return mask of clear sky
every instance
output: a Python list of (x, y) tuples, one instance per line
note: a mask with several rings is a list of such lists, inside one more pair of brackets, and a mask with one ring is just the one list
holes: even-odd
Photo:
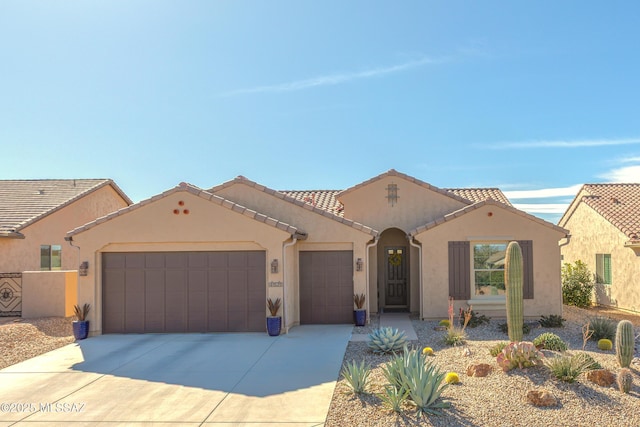
[(640, 182), (640, 1), (400, 1), (158, 1), (58, 1), (0, 0), (0, 119), (1, 179), (64, 178), (112, 178), (136, 202), (186, 181), (206, 189), (241, 175), (275, 189), (344, 189), (393, 168), (439, 187), (501, 187), (516, 206), (555, 223), (582, 183), (609, 182)]

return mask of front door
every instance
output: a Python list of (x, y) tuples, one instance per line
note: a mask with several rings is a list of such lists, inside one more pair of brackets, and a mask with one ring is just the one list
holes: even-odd
[(408, 306), (407, 277), (407, 254), (406, 247), (400, 246), (395, 247), (385, 247), (385, 263), (386, 267), (385, 280), (385, 307), (395, 307), (399, 308)]

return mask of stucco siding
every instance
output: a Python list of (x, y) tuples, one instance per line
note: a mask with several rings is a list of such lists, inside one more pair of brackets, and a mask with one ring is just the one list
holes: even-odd
[(0, 272), (40, 271), (40, 245), (60, 245), (62, 249), (62, 270), (75, 270), (78, 266), (78, 251), (70, 246), (64, 239), (68, 231), (128, 205), (112, 187), (107, 185), (83, 197), (59, 210), (24, 228), (20, 232), (25, 235), (25, 239), (0, 239)]
[(102, 282), (101, 273), (102, 252), (204, 251), (263, 250), (266, 254), (266, 278), (267, 296), (274, 298), (283, 298), (284, 288), (278, 286), (268, 287), (269, 282), (284, 283), (283, 268), (279, 268), (277, 273), (271, 273), (269, 266), (274, 258), (282, 266), (283, 244), (292, 237), (288, 232), (261, 222), (185, 191), (179, 191), (139, 207), (88, 229), (73, 236), (74, 244), (81, 247), (80, 255), (82, 261), (88, 260), (90, 264), (89, 274), (79, 279), (78, 299), (81, 303), (88, 302), (97, 308), (92, 314), (92, 333), (101, 333)]
[(618, 229), (587, 205), (580, 203), (563, 226), (569, 229), (572, 237), (569, 244), (561, 248), (564, 263), (573, 263), (577, 260), (583, 261), (592, 273), (596, 274), (596, 254), (611, 254), (611, 263), (612, 281), (611, 285), (597, 284), (594, 294), (594, 303), (640, 312), (640, 258), (633, 249), (625, 248), (624, 244), (629, 239)]
[[(344, 216), (381, 231), (391, 227), (397, 227), (406, 232), (467, 205), (462, 202), (399, 177), (385, 177), (367, 185), (344, 194), (340, 199), (344, 206)], [(387, 198), (388, 194), (387, 188), (390, 184), (396, 184), (398, 199), (393, 207)]]
[[(524, 300), (524, 315), (530, 317), (562, 313), (559, 241), (564, 235), (557, 230), (496, 206), (487, 205), (479, 208), (460, 217), (419, 233), (415, 237), (422, 244), (423, 256), (423, 317), (428, 318), (446, 318), (449, 287), (448, 266), (448, 241), (489, 242), (506, 242), (514, 240), (533, 240), (534, 288), (534, 298)], [(505, 316), (505, 310), (482, 310), (482, 298), (475, 298), (472, 289), (471, 302), (474, 306), (474, 310), (492, 316)], [(456, 301), (456, 310), (467, 305), (467, 301)]]

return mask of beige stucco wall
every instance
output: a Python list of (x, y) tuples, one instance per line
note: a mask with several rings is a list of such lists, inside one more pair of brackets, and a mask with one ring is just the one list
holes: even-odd
[[(278, 273), (270, 273), (270, 261), (277, 258), (282, 266), (283, 246), (291, 237), (288, 232), (255, 220), (247, 216), (185, 191), (177, 191), (100, 224), (83, 232), (73, 236), (74, 243), (81, 247), (81, 261), (90, 261), (89, 274), (85, 277), (80, 277), (78, 283), (78, 302), (83, 303), (88, 302), (95, 308), (90, 315), (92, 334), (100, 334), (102, 327), (102, 278), (100, 274), (102, 257), (102, 252), (157, 251), (205, 251), (228, 250), (264, 250), (266, 254), (266, 280), (267, 296), (275, 298), (284, 296), (284, 287), (268, 287), (269, 282), (284, 282), (284, 267), (278, 269)], [(285, 325), (288, 326), (295, 320), (284, 317)], [(179, 209), (180, 214), (173, 214), (174, 209)], [(267, 312), (265, 300), (265, 317)], [(186, 209), (188, 214), (182, 213)]]
[[(422, 266), (423, 270), (423, 318), (447, 318), (447, 302), (449, 294), (448, 259), (448, 241), (487, 242), (491, 241), (502, 242), (514, 240), (533, 240), (534, 286), (534, 299), (524, 299), (524, 315), (528, 317), (562, 313), (559, 240), (565, 236), (562, 232), (495, 205), (486, 205), (417, 235), (416, 239), (421, 242), (423, 254)], [(475, 311), (495, 317), (504, 317), (506, 313), (505, 309), (493, 310), (484, 310), (480, 301), (474, 297), (472, 288), (472, 304)], [(456, 301), (456, 314), (459, 307), (467, 308), (467, 301)]]
[[(366, 282), (367, 278), (364, 271), (360, 272), (355, 271), (355, 262), (360, 257), (365, 263), (366, 257), (366, 244), (374, 238), (371, 234), (365, 232), (326, 216), (266, 193), (261, 190), (242, 183), (236, 183), (219, 190), (215, 194), (287, 223), (308, 234), (306, 239), (299, 242), (288, 251), (291, 268), (288, 272), (287, 303), (286, 307), (293, 322), (291, 325), (299, 324), (299, 272), (297, 268), (299, 251), (324, 251), (347, 250), (353, 251), (354, 263), (354, 293), (366, 293)], [(369, 311), (376, 305), (371, 305), (370, 297), (365, 303)]]
[(78, 266), (78, 251), (70, 246), (64, 239), (68, 231), (128, 205), (111, 186), (105, 186), (28, 226), (19, 231), (25, 235), (25, 239), (18, 239), (0, 238), (0, 272), (12, 272), (35, 271), (40, 270), (40, 245), (60, 245), (62, 249), (62, 270), (75, 270)]
[(625, 248), (624, 245), (628, 238), (608, 221), (584, 203), (580, 203), (563, 226), (570, 230), (571, 238), (569, 244), (562, 247), (563, 263), (573, 263), (577, 260), (583, 261), (592, 273), (596, 273), (596, 254), (611, 254), (611, 263), (612, 281), (611, 285), (596, 284), (594, 295), (596, 303), (620, 308), (633, 311), (640, 312), (640, 288), (639, 284), (640, 270), (640, 255), (630, 248)]
[[(369, 226), (381, 232), (389, 228), (396, 227), (408, 232), (437, 218), (466, 206), (465, 204), (451, 197), (428, 189), (397, 176), (388, 176), (374, 181), (363, 187), (353, 189), (339, 198), (344, 206), (344, 216)], [(389, 184), (397, 184), (398, 201), (392, 207), (387, 198), (388, 193), (386, 189)]]
[(22, 274), (22, 318), (53, 317), (68, 317), (74, 314), (73, 306), (77, 303), (77, 271), (27, 271)]

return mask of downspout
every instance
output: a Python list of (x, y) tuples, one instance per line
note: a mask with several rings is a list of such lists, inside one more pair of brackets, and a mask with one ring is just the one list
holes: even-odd
[(423, 317), (423, 289), (422, 266), (422, 249), (421, 245), (414, 243), (412, 235), (407, 235), (408, 239), (410, 245), (418, 249), (419, 263), (418, 265), (419, 267), (419, 316), (420, 320), (424, 320)]
[(286, 275), (287, 277), (287, 268), (288, 264), (286, 261), (286, 250), (287, 248), (296, 244), (298, 239), (296, 235), (292, 235), (292, 241), (283, 245), (283, 253), (282, 257), (283, 261), (283, 303), (282, 307), (283, 319), (283, 323), (285, 326), (285, 334), (288, 333), (288, 329), (289, 329), (286, 317), (286, 307), (288, 306), (286, 298), (287, 280)]
[(369, 324), (370, 320), (370, 309), (369, 288), (370, 282), (369, 278), (370, 274), (370, 266), (369, 262), (370, 260), (369, 253), (369, 249), (377, 245), (379, 240), (379, 236), (375, 236), (373, 242), (366, 245), (365, 250), (366, 263), (366, 267), (365, 275), (366, 283), (365, 296), (367, 304), (367, 316), (366, 323)]

